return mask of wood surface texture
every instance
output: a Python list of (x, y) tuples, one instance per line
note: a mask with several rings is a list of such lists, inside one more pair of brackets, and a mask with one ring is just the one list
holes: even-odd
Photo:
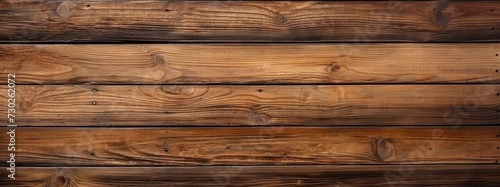
[[(361, 45), (347, 44), (216, 44), (169, 44), (147, 45), (0, 45), (0, 67), (2, 67), (0, 77), (6, 77), (8, 73), (16, 72), (16, 84), (221, 84), (323, 84), (402, 83), (500, 83), (500, 56), (500, 44), (494, 44), (365, 44)], [(6, 84), (7, 79), (0, 79), (1, 84)]]
[[(436, 186), (477, 187), (500, 186), (500, 1), (478, 0), (405, 0), (401, 1), (385, 0), (280, 1), (264, 0), (194, 1), (172, 0), (2, 0), (0, 4), (0, 78), (0, 112), (1, 117), (0, 156), (0, 186), (5, 187), (210, 186), (335, 186), (339, 187), (362, 186)], [(15, 154), (16, 180), (8, 179), (11, 156)], [(15, 142), (15, 152), (6, 147)], [(6, 122), (15, 115), (15, 123)], [(15, 96), (9, 89), (15, 89)]]
[[(140, 85), (111, 86), (105, 85), (21, 85), (16, 87), (18, 107), (16, 109), (16, 124), (22, 126), (207, 126), (301, 125), (312, 126), (339, 125), (497, 125), (500, 121), (500, 85), (489, 84), (479, 85), (376, 85), (302, 86), (290, 85), (268, 86), (238, 86), (216, 85), (174, 86)], [(6, 95), (0, 95), (0, 105), (7, 106), (7, 100)], [(1, 93), (7, 93), (7, 86), (0, 86)]]
[(0, 2), (0, 42), (5, 43), (40, 42), (44, 43), (63, 42), (186, 42), (353, 42), (357, 43), (376, 42), (469, 42), (500, 41), (500, 2), (496, 1), (305, 1), (162, 1), (158, 0), (140, 1), (89, 1), (75, 0), (67, 1), (9, 0)]
[(432, 186), (438, 184), (442, 186), (469, 186), (494, 187), (500, 185), (500, 167), (496, 166), (473, 165), (469, 166), (465, 165), (437, 166), (405, 165), (398, 165), (394, 166), (290, 166), (256, 167), (234, 166), (210, 167), (134, 167), (107, 168), (95, 167), (72, 168), (60, 167), (56, 168), (20, 167), (18, 179), (13, 181), (8, 181), (0, 177), (0, 184), (9, 184), (22, 187), (45, 186), (66, 186), (70, 187), (79, 186), (105, 187), (114, 186), (134, 187), (139, 186), (157, 187), (172, 186), (247, 186), (251, 187), (258, 186), (272, 187), (279, 186), (323, 186), (336, 187), (359, 186), (373, 187), (406, 186)]
[[(284, 165), (369, 164), (495, 164), (500, 158), (500, 152), (497, 148), (500, 144), (500, 140), (497, 136), (500, 132), (500, 127), (492, 126), (483, 127), (434, 127), (430, 128), (358, 127), (331, 128), (283, 127), (213, 127), (179, 128), (57, 128), (50, 127), (40, 128), (16, 128), (18, 146), (16, 150), (16, 165), (21, 166), (160, 166), (189, 165), (193, 166), (222, 165)], [(8, 155), (3, 148), (0, 152), (2, 157)], [(7, 141), (3, 139), (1, 143), (7, 145)]]

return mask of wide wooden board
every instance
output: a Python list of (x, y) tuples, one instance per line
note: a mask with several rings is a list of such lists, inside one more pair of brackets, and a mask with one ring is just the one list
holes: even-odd
[[(486, 126), (482, 127), (433, 127), (419, 128), (411, 127), (401, 128), (389, 127), (317, 128), (297, 127), (207, 127), (185, 128), (60, 128), (47, 127), (41, 128), (16, 128), (16, 166), (142, 166), (205, 165), (296, 165), (300, 164), (313, 165), (338, 164), (497, 164), (500, 157), (500, 127)], [(0, 154), (2, 160), (8, 160), (6, 149), (1, 149)], [(2, 138), (0, 143), (8, 145), (7, 138)]]
[(9, 180), (4, 177), (0, 178), (0, 185), (25, 187), (40, 186), (88, 186), (97, 187), (120, 186), (126, 187), (137, 186), (161, 187), (168, 186), (264, 186), (272, 187), (279, 186), (330, 186), (334, 187), (353, 186), (364, 186), (368, 187), (377, 186), (383, 187), (392, 186), (480, 186), (484, 187), (500, 185), (500, 167), (479, 165), (465, 166), (431, 166), (409, 165), (377, 166), (285, 166), (263, 167), (230, 166), (214, 167), (122, 167), (118, 168), (108, 167), (69, 167), (46, 168), (32, 167), (23, 167), (17, 168), (16, 180)]
[[(500, 83), (500, 44), (365, 44), (361, 45), (345, 44), (228, 44), (159, 44), (157, 45), (0, 45), (0, 77), (6, 77), (10, 73), (16, 73), (16, 84), (358, 84), (381, 83)], [(0, 83), (6, 84), (8, 79), (2, 78)]]
[[(283, 125), (321, 126), (336, 125), (495, 125), (500, 124), (500, 85), (479, 84), (477, 85), (353, 85), (331, 86), (294, 86), (290, 85), (272, 86), (248, 86), (210, 85), (178, 86), (128, 85), (118, 86), (96, 85), (16, 85), (16, 106), (15, 110), (16, 124), (23, 126), (226, 126)], [(0, 102), (0, 106), (7, 106), (7, 86), (0, 86)], [(2, 114), (7, 116), (5, 109)]]
[(306, 1), (162, 1), (158, 0), (140, 1), (105, 1), (89, 0), (47, 1), (31, 0), (25, 1), (9, 0), (0, 2), (0, 42), (4, 43), (41, 42), (45, 43), (62, 42), (191, 42), (199, 41), (210, 42), (353, 42), (357, 43), (378, 42), (445, 42), (500, 41), (500, 2), (492, 1)]

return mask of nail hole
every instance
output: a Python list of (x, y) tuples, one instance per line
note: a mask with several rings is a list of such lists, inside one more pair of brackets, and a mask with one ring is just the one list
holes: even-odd
[(90, 154), (91, 156), (95, 156), (95, 153), (91, 152)]
[(498, 52), (496, 55), (495, 53), (495, 56), (499, 56)]
[(287, 157), (287, 154), (285, 153), (284, 152), (282, 156), (283, 158)]
[(496, 136), (497, 138), (500, 137), (500, 134), (497, 134)]
[(490, 11), (492, 12), (496, 10), (492, 9)]
[(258, 92), (263, 92), (263, 90), (262, 89), (258, 89)]
[(500, 149), (500, 147), (495, 148), (498, 150)]
[(499, 70), (495, 70), (495, 71), (497, 74)]
[(429, 148), (429, 151), (432, 151), (433, 149), (434, 148)]
[(491, 30), (495, 30), (494, 26), (492, 29), (491, 27)]
[(498, 163), (498, 160), (496, 160), (495, 163)]
[(97, 104), (95, 100), (94, 102), (93, 100), (92, 105), (96, 105)]
[(97, 89), (92, 89), (92, 92), (95, 92), (93, 93), (97, 92)]
[(228, 146), (225, 148), (228, 150), (231, 148)]
[(89, 4), (88, 3), (87, 8), (91, 8), (93, 6)]
[(500, 111), (498, 110), (496, 110), (495, 113), (499, 113)]
[(169, 12), (170, 10), (169, 9), (165, 9), (165, 12)]
[(495, 94), (498, 96), (500, 96), (500, 93)]

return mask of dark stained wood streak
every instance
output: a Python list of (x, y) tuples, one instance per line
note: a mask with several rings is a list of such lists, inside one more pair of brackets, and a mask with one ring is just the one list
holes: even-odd
[[(154, 166), (195, 165), (292, 165), (303, 164), (307, 165), (342, 164), (494, 164), (500, 157), (500, 152), (496, 149), (499, 140), (496, 136), (500, 131), (500, 127), (487, 126), (483, 127), (429, 127), (423, 128), (407, 127), (403, 128), (387, 127), (355, 127), (329, 128), (317, 127), (313, 128), (301, 127), (237, 127), (155, 128), (55, 128), (51, 127), (37, 128), (18, 128), (16, 137), (19, 144), (16, 148), (16, 165), (22, 166)], [(1, 149), (1, 155), (8, 155), (5, 149)], [(7, 140), (2, 139), (0, 143), (7, 145)]]
[[(500, 83), (500, 57), (496, 56), (500, 51), (500, 44), (373, 44), (367, 45), (345, 44), (290, 44), (286, 45), (272, 44), (179, 44), (164, 44), (162, 45), (0, 45), (0, 77), (5, 77), (10, 73), (16, 73), (16, 84), (204, 84), (208, 83), (215, 84), (310, 84), (389, 83)], [(7, 79), (0, 79), (0, 83), (6, 84)]]
[(0, 42), (6, 43), (37, 42), (194, 42), (202, 41), (215, 42), (352, 42), (360, 43), (371, 42), (465, 42), (500, 41), (500, 10), (495, 10), (495, 7), (500, 7), (500, 2), (492, 1), (309, 1), (305, 2), (295, 1), (171, 1), (167, 2), (158, 0), (144, 1), (83, 1), (79, 0), (59, 1), (10, 0), (0, 2)]
[[(244, 126), (267, 125), (434, 125), (496, 125), (500, 123), (498, 111), (500, 104), (500, 85), (483, 84), (481, 85), (381, 85), (299, 86), (292, 85), (272, 86), (230, 86), (214, 85), (180, 86), (127, 85), (119, 86), (93, 85), (17, 85), (16, 90), (16, 112), (17, 124), (21, 126), (192, 126)], [(0, 106), (7, 106), (7, 94), (0, 94)], [(7, 93), (7, 86), (0, 86), (0, 93)], [(385, 141), (381, 140), (382, 148)]]
[(283, 166), (261, 167), (242, 166), (200, 167), (124, 167), (116, 168), (84, 167), (80, 168), (68, 167), (47, 168), (31, 167), (19, 167), (16, 180), (9, 180), (4, 177), (0, 178), (0, 185), (29, 186), (91, 186), (96, 187), (119, 186), (128, 187), (145, 185), (153, 187), (176, 186), (196, 186), (202, 184), (206, 186), (299, 186), (303, 185), (340, 187), (347, 186), (365, 186), (369, 187), (376, 186), (384, 187), (389, 186), (494, 186), (500, 185), (500, 168), (496, 166), (473, 165), (469, 166), (433, 166), (411, 165), (402, 165), (398, 166)]

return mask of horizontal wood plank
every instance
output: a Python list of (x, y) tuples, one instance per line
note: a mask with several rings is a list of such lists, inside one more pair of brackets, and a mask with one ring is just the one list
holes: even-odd
[[(495, 83), (500, 82), (500, 68), (500, 44), (372, 44), (368, 45), (334, 44), (329, 45), (313, 44), (290, 44), (286, 45), (266, 44), (221, 44), (217, 45), (209, 44), (202, 45), (198, 44), (164, 45), (0, 45), (0, 77), (6, 77), (10, 73), (16, 73), (16, 84), (208, 84), (313, 84), (386, 83)], [(1, 79), (0, 83), (6, 84), (7, 79)]]
[(155, 0), (141, 1), (104, 1), (90, 0), (50, 1), (25, 0), (21, 1), (0, 1), (0, 42), (50, 42), (168, 42), (172, 41), (185, 42), (203, 41), (214, 42), (333, 42), (447, 42), (500, 41), (500, 8), (500, 2), (492, 1), (312, 1), (305, 2), (295, 1), (170, 1)]
[[(217, 85), (179, 86), (137, 86), (77, 85), (73, 86), (61, 85), (16, 85), (16, 124), (23, 126), (207, 126), (301, 125), (476, 125), (496, 125), (500, 123), (500, 85), (480, 84), (482, 85), (368, 85), (316, 86), (222, 86)], [(7, 106), (7, 86), (0, 86), (0, 102), (0, 106)], [(4, 109), (3, 115), (7, 115)]]
[[(337, 128), (275, 127), (210, 127), (188, 128), (63, 128), (46, 127), (42, 128), (16, 128), (16, 166), (162, 166), (185, 165), (270, 165), (311, 164), (315, 165), (332, 164), (495, 164), (500, 157), (500, 152), (497, 148), (500, 142), (500, 127), (487, 126), (485, 127), (463, 127), (457, 128), (447, 127), (409, 128), (373, 127)], [(6, 149), (1, 149), (2, 160), (8, 160)], [(8, 145), (6, 138), (2, 138), (0, 143)]]
[(9, 180), (4, 177), (0, 178), (0, 185), (12, 185), (21, 187), (44, 186), (91, 186), (96, 187), (119, 186), (155, 186), (159, 187), (168, 186), (265, 186), (273, 187), (278, 186), (300, 186), (304, 185), (323, 186), (384, 186), (481, 186), (500, 186), (500, 166), (435, 166), (401, 165), (399, 166), (297, 166), (275, 167), (252, 167), (236, 166), (214, 167), (155, 167), (139, 168), (135, 167), (119, 168), (94, 168), (90, 167), (78, 168), (49, 168), (25, 167), (17, 168), (16, 180)]

